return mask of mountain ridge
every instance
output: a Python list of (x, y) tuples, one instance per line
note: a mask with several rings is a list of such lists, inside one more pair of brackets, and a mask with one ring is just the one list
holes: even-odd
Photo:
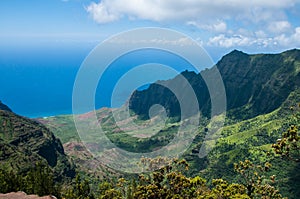
[(0, 101), (0, 110), (11, 112), (13, 111), (7, 106), (8, 105), (3, 104), (1, 100)]
[[(250, 55), (241, 51), (235, 50), (222, 57), (220, 61), (211, 69), (204, 70), (198, 74), (186, 71), (181, 74), (186, 78), (194, 90), (199, 102), (199, 108), (205, 116), (209, 117), (211, 108), (209, 92), (201, 74), (206, 73), (212, 73), (213, 68), (217, 67), (223, 79), (227, 97), (227, 107), (229, 117), (237, 119), (248, 119), (257, 115), (267, 113), (278, 108), (283, 101), (287, 98), (289, 93), (296, 89), (300, 82), (300, 49), (293, 49), (277, 54), (258, 54)], [(178, 102), (169, 90), (160, 85), (154, 83), (150, 85), (148, 89), (141, 91), (135, 91), (129, 101), (129, 107), (135, 113), (145, 118), (148, 118), (148, 111), (151, 106), (155, 104), (160, 104), (166, 108), (170, 117), (180, 117), (180, 112)], [(171, 84), (182, 86), (183, 85), (174, 78), (165, 82), (166, 85)]]
[[(267, 174), (267, 178), (275, 174), (278, 180), (277, 185), (285, 196), (292, 198), (299, 198), (298, 164), (284, 161), (280, 157), (271, 155), (273, 150), (271, 144), (275, 143), (288, 128), (292, 124), (290, 120), (292, 116), (290, 108), (299, 102), (300, 96), (299, 90), (300, 80), (300, 52), (297, 48), (278, 54), (260, 54), (250, 55), (236, 50), (224, 56), (214, 67), (219, 67), (220, 73), (225, 75), (225, 87), (230, 93), (227, 99), (228, 105), (227, 117), (223, 128), (218, 131), (212, 139), (206, 140), (204, 135), (210, 130), (209, 121), (204, 116), (197, 130), (197, 134), (189, 148), (181, 157), (187, 160), (190, 166), (190, 176), (199, 175), (212, 183), (212, 179), (220, 178), (233, 182), (238, 182), (242, 180), (233, 169), (233, 164), (248, 159), (260, 165), (270, 160), (273, 165), (271, 173)], [(126, 150), (134, 150), (133, 152), (151, 151), (159, 147), (165, 146), (173, 139), (172, 135), (177, 132), (176, 127), (181, 124), (171, 118), (165, 127), (158, 132), (154, 128), (144, 129), (132, 129), (128, 132), (121, 130), (113, 118), (112, 109), (106, 108), (95, 111), (99, 122), (106, 132), (106, 136), (119, 147)], [(147, 118), (148, 111), (152, 104), (159, 103), (166, 108), (169, 116), (177, 117), (180, 110), (174, 94), (158, 84), (151, 84), (148, 89), (135, 92), (129, 102), (129, 106), (136, 108), (131, 118), (135, 123), (143, 125), (152, 120), (143, 121)], [(66, 146), (70, 146), (69, 151), (78, 150), (79, 144), (69, 143), (69, 141), (80, 140), (76, 131), (72, 115), (38, 119), (51, 129), (57, 136), (61, 137)], [(187, 78), (194, 89), (200, 103), (200, 110), (209, 118), (210, 100), (208, 90), (201, 75), (194, 72), (184, 71), (181, 75)], [(158, 82), (163, 85), (174, 84), (178, 85), (181, 91), (187, 86), (175, 78)], [(213, 148), (205, 158), (199, 158), (199, 151), (204, 142)], [(154, 132), (158, 134), (147, 138), (136, 137), (136, 135), (150, 135)], [(90, 163), (89, 159), (77, 158), (77, 162)], [(129, 120), (119, 121), (126, 129)], [(87, 118), (87, 125), (90, 114), (82, 114), (82, 118)], [(88, 144), (95, 144), (96, 139), (90, 139)], [(211, 69), (206, 69), (201, 73), (209, 73)], [(85, 167), (89, 169), (88, 163)]]

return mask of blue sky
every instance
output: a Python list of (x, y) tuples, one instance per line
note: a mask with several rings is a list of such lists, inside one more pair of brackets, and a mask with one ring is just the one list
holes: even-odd
[(80, 46), (85, 45), (92, 48), (105, 39), (117, 33), (135, 28), (152, 26), (157, 27), (171, 28), (184, 33), (196, 40), (217, 60), (224, 54), (235, 48), (249, 53), (272, 52), (279, 52), (287, 49), (300, 47), (300, 0), (279, 0), (275, 1), (265, 0), (242, 1), (238, 0), (163, 0), (104, 0), (100, 1), (80, 0), (54, 0), (48, 1), (32, 0), (28, 1), (2, 0), (0, 4), (0, 41), (3, 46), (9, 46), (13, 48), (30, 47), (37, 45), (71, 45), (76, 44)]

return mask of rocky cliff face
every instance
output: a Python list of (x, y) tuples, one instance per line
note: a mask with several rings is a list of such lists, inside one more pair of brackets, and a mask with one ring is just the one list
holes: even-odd
[(60, 180), (64, 177), (73, 177), (75, 173), (74, 167), (69, 161), (66, 155), (65, 155), (63, 147), (59, 139), (58, 139), (43, 125), (30, 119), (17, 115), (10, 111), (4, 110), (0, 110), (0, 146), (1, 150), (0, 155), (0, 168), (10, 169), (20, 173), (25, 173), (38, 162), (42, 162), (53, 169), (58, 180)]
[[(226, 91), (227, 101), (227, 108), (229, 117), (240, 119), (245, 119), (249, 118), (272, 111), (279, 107), (292, 91), (300, 88), (300, 50), (295, 49), (278, 54), (265, 54), (249, 55), (240, 51), (235, 50), (223, 57), (216, 65), (222, 77)], [(157, 84), (152, 84), (148, 89), (141, 91), (136, 90), (129, 101), (129, 107), (137, 114), (147, 118), (149, 109), (153, 104), (160, 104), (166, 108), (169, 116), (176, 117), (180, 116), (180, 108), (177, 100), (173, 93), (164, 87)], [(214, 69), (209, 69), (198, 74), (186, 71), (181, 74), (189, 81), (193, 88), (198, 99), (200, 111), (205, 115), (209, 117), (211, 105), (209, 93), (206, 85), (201, 75), (202, 73), (210, 74)], [(184, 93), (185, 85), (178, 81), (176, 77), (163, 83), (167, 84), (175, 84), (179, 85)]]

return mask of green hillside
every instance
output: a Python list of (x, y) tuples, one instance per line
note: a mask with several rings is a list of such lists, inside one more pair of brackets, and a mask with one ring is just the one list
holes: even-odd
[[(199, 175), (207, 179), (210, 184), (212, 179), (219, 178), (225, 179), (231, 182), (239, 182), (243, 180), (234, 170), (234, 163), (248, 159), (257, 164), (262, 164), (267, 161), (271, 162), (273, 166), (269, 176), (276, 175), (278, 180), (276, 185), (284, 195), (296, 199), (300, 194), (298, 190), (300, 184), (297, 173), (298, 163), (283, 160), (274, 154), (271, 145), (291, 126), (291, 115), (290, 106), (294, 106), (300, 99), (298, 88), (300, 84), (300, 50), (291, 50), (278, 54), (267, 54), (249, 55), (239, 51), (234, 51), (223, 57), (216, 65), (222, 75), (226, 89), (228, 106), (225, 126), (215, 134), (216, 140), (205, 140), (206, 130), (210, 128), (208, 124), (209, 119), (208, 115), (210, 106), (208, 93), (200, 74), (186, 71), (182, 73), (190, 82), (199, 98), (200, 109), (207, 118), (203, 117), (196, 136), (190, 147), (182, 156), (190, 163), (189, 176)], [(144, 91), (136, 91), (130, 101), (130, 107), (135, 112), (129, 120), (115, 122), (111, 109), (104, 108), (97, 111), (98, 120), (109, 139), (122, 149), (133, 152), (150, 152), (168, 144), (173, 138), (180, 124), (173, 121), (178, 121), (178, 103), (171, 94), (158, 85), (154, 84)], [(38, 120), (54, 132), (63, 142), (66, 147), (80, 141), (71, 115), (65, 115), (46, 118)], [(147, 121), (148, 107), (157, 103), (163, 105), (167, 108), (167, 113), (173, 118), (160, 126), (161, 130), (157, 133), (155, 128), (149, 128), (153, 119)], [(204, 159), (197, 156), (203, 143), (214, 148)], [(129, 128), (129, 121), (133, 121), (141, 126), (149, 126), (146, 128), (132, 128), (124, 134), (121, 129)], [(97, 131), (86, 140), (89, 144), (97, 143)], [(76, 151), (72, 156), (76, 162), (86, 162), (89, 160), (81, 156), (76, 156)], [(87, 119), (86, 125), (89, 126), (89, 113), (82, 116)], [(177, 83), (175, 78), (166, 83)], [(76, 146), (70, 150), (77, 151)], [(116, 111), (122, 112), (122, 108)], [(91, 168), (85, 167), (86, 171)]]
[[(295, 91), (291, 93), (284, 103), (278, 108), (270, 113), (260, 115), (250, 119), (236, 122), (232, 120), (228, 119), (226, 124), (221, 131), (216, 133), (221, 135), (216, 141), (214, 148), (207, 157), (203, 158), (198, 157), (199, 150), (205, 138), (205, 121), (199, 128), (199, 132), (188, 151), (182, 156), (187, 160), (190, 165), (189, 174), (191, 176), (199, 175), (211, 182), (212, 179), (221, 178), (231, 182), (239, 182), (243, 179), (234, 171), (234, 163), (248, 159), (257, 164), (262, 164), (269, 161), (273, 166), (268, 176), (276, 175), (278, 181), (276, 185), (284, 196), (289, 196), (289, 198), (296, 198), (300, 195), (298, 188), (300, 183), (298, 174), (299, 164), (297, 163), (285, 160), (278, 156), (274, 155), (271, 145), (276, 142), (289, 127), (293, 123), (292, 118), (293, 115), (290, 109), (291, 106), (295, 106), (295, 101), (300, 101), (300, 93)], [(123, 134), (118, 131), (117, 125), (113, 123), (112, 116), (108, 109), (103, 109), (98, 111), (98, 115), (102, 115), (103, 127), (107, 130), (111, 140), (121, 147), (135, 152), (146, 150), (150, 150), (159, 146), (160, 143), (154, 140), (157, 139), (162, 140), (162, 137), (166, 136), (166, 143), (172, 139), (172, 135), (179, 123), (168, 123), (165, 127), (163, 131), (150, 138), (145, 138), (141, 141), (134, 132), (140, 134), (149, 134), (152, 129), (140, 129), (137, 131), (133, 129), (131, 135)], [(66, 129), (74, 129), (74, 124), (71, 119), (71, 116), (59, 116), (38, 120), (47, 125), (59, 136), (64, 140), (72, 139), (64, 145), (69, 146), (74, 137), (78, 136), (76, 132), (66, 131), (66, 134), (62, 134), (61, 130), (56, 131), (61, 125)], [(81, 163), (87, 160), (79, 156), (76, 157), (76, 151), (72, 157)], [(135, 118), (136, 122), (145, 123), (146, 121)], [(147, 145), (151, 139), (152, 146)], [(75, 146), (72, 150), (76, 150)]]
[(43, 125), (27, 118), (19, 116), (10, 111), (0, 110), (0, 145), (1, 149), (0, 156), (0, 169), (7, 169), (20, 174), (25, 174), (38, 163), (42, 163), (49, 166), (55, 173), (57, 180), (61, 181), (62, 179), (67, 177), (72, 178), (75, 174), (74, 166), (69, 161), (66, 155), (65, 155), (63, 147), (59, 139), (58, 139)]
[[(172, 160), (155, 160), (143, 159), (144, 163), (154, 166), (160, 161), (170, 161), (167, 167), (152, 173), (146, 173), (139, 176), (120, 172), (108, 167), (105, 161), (109, 161), (114, 149), (104, 141), (96, 128), (83, 135), (79, 135), (75, 126), (73, 115), (62, 115), (32, 120), (16, 115), (4, 104), (0, 103), (0, 140), (1, 152), (0, 171), (14, 172), (18, 175), (24, 176), (39, 164), (43, 164), (53, 172), (56, 183), (75, 176), (75, 167), (79, 175), (65, 186), (71, 187), (65, 193), (67, 199), (91, 194), (100, 195), (110, 198), (122, 198), (129, 194), (133, 198), (146, 197), (152, 191), (154, 197), (159, 197), (173, 195), (196, 198), (201, 192), (205, 198), (257, 198), (261, 196), (273, 194), (272, 198), (281, 198), (276, 189), (279, 189), (281, 194), (290, 198), (300, 198), (299, 161), (290, 160), (282, 155), (275, 154), (271, 144), (278, 143), (284, 132), (288, 132), (292, 125), (299, 126), (300, 78), (300, 50), (291, 50), (278, 54), (267, 54), (249, 55), (239, 51), (234, 51), (223, 57), (216, 65), (222, 74), (227, 94), (227, 111), (224, 126), (207, 139), (207, 133), (213, 128), (209, 122), (210, 102), (209, 94), (201, 75), (186, 71), (181, 74), (187, 78), (194, 89), (198, 99), (201, 112), (201, 120), (196, 131), (196, 135), (191, 144), (181, 157), (187, 161)], [(127, 151), (138, 153), (145, 153), (158, 150), (170, 143), (176, 135), (180, 127), (192, 122), (192, 117), (179, 122), (180, 117), (178, 103), (172, 94), (156, 84), (152, 84), (148, 89), (135, 92), (129, 102), (131, 118), (115, 119), (125, 113), (124, 107), (115, 109), (105, 108), (96, 111), (97, 119), (106, 136), (117, 146)], [(168, 118), (164, 121), (159, 114), (149, 119), (148, 114), (148, 108), (157, 103), (166, 107)], [(92, 112), (75, 116), (84, 120), (84, 129), (87, 129), (96, 123), (92, 120)], [(199, 157), (202, 145), (212, 149), (206, 157)], [(217, 122), (224, 117), (225, 113), (210, 118)], [(181, 84), (174, 79), (165, 81), (169, 84)], [(94, 155), (106, 155), (107, 159), (97, 159)], [(174, 186), (186, 186), (186, 189), (173, 189)], [(97, 148), (104, 148), (109, 149), (103, 154)], [(187, 172), (177, 168), (181, 166), (189, 168)], [(5, 187), (1, 179), (4, 174), (0, 172), (0, 185)], [(190, 133), (189, 128), (185, 128), (185, 134)], [(299, 148), (296, 148), (296, 155), (299, 155)], [(245, 177), (246, 170), (251, 177)], [(208, 73), (212, 69), (207, 69), (204, 73)], [(81, 136), (85, 136), (83, 144)], [(120, 157), (118, 161), (125, 161)], [(84, 146), (90, 146), (89, 150)], [(125, 177), (117, 181), (119, 177)], [(86, 178), (82, 180), (80, 176)]]
[(217, 140), (214, 148), (207, 157), (207, 167), (202, 172), (201, 176), (205, 176), (207, 179), (222, 178), (231, 181), (237, 182), (241, 181), (240, 177), (235, 174), (233, 164), (247, 159), (258, 164), (269, 162), (273, 165), (269, 175), (275, 175), (278, 181), (277, 184), (284, 196), (289, 196), (289, 198), (298, 198), (300, 194), (299, 190), (300, 180), (298, 171), (300, 166), (299, 163), (283, 159), (279, 156), (274, 154), (274, 151), (271, 146), (282, 136), (282, 133), (287, 131), (291, 125), (295, 123), (293, 112), (290, 109), (291, 106), (297, 106), (296, 101), (300, 101), (300, 92), (292, 92), (282, 106), (271, 113), (265, 114), (246, 120), (225, 126), (220, 133), (221, 137)]
[[(276, 109), (281, 105), (291, 92), (297, 89), (300, 84), (300, 50), (294, 49), (278, 54), (263, 54), (251, 55), (235, 50), (224, 56), (216, 65), (222, 77), (226, 91), (227, 101), (227, 117), (234, 119), (248, 119), (258, 115), (268, 113)], [(159, 104), (165, 107), (170, 117), (180, 117), (181, 112), (176, 97), (166, 88), (158, 84), (153, 83), (148, 89), (140, 91), (135, 91), (130, 99), (129, 104), (130, 109), (139, 115), (147, 118), (149, 108), (155, 104)], [(203, 75), (207, 77), (214, 73), (214, 68), (202, 71), (199, 75), (193, 72), (184, 71), (182, 74), (193, 88), (197, 97), (199, 104), (199, 108), (205, 116), (210, 117), (210, 97)], [(175, 78), (164, 82), (165, 85), (176, 85), (184, 91), (186, 87), (185, 82), (181, 82), (180, 78)]]

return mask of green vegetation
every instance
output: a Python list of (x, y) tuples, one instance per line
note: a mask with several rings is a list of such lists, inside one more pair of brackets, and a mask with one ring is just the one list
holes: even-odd
[(300, 141), (300, 137), (298, 134), (298, 130), (299, 126), (296, 124), (299, 124), (300, 117), (300, 113), (298, 109), (300, 109), (300, 104), (299, 102), (298, 107), (290, 106), (291, 111), (295, 112), (292, 117), (293, 123), (287, 131), (288, 132), (283, 133), (282, 138), (277, 140), (276, 144), (273, 144), (272, 147), (275, 151), (275, 153), (280, 155), (283, 157), (293, 161), (298, 162), (300, 161), (300, 144), (299, 139)]
[(86, 181), (77, 176), (75, 184), (71, 190), (66, 193), (66, 198), (82, 198), (86, 199), (95, 198), (103, 199), (118, 198), (136, 199), (151, 198), (194, 198), (203, 199), (218, 198), (222, 199), (237, 198), (243, 198), (247, 199), (254, 198), (268, 198), (281, 199), (282, 197), (278, 190), (272, 185), (275, 181), (275, 177), (272, 175), (270, 182), (263, 178), (263, 174), (269, 170), (271, 165), (267, 162), (264, 166), (254, 165), (251, 161), (247, 160), (235, 165), (236, 171), (242, 175), (245, 179), (243, 183), (230, 183), (222, 179), (214, 179), (211, 187), (207, 184), (206, 180), (198, 176), (192, 177), (187, 177), (185, 173), (187, 172), (189, 165), (185, 160), (180, 160), (176, 159), (168, 160), (164, 158), (146, 159), (148, 158), (140, 160), (145, 164), (147, 168), (152, 169), (164, 161), (165, 166), (158, 169), (153, 172), (143, 173), (136, 178), (127, 179), (121, 178), (114, 182), (103, 181), (99, 185), (97, 191), (96, 189), (97, 194), (92, 194)]
[[(250, 197), (259, 198), (256, 194), (267, 194), (262, 192), (267, 189), (269, 194), (271, 192), (279, 197), (277, 189), (279, 188), (281, 194), (290, 198), (297, 198), (299, 194), (298, 190), (299, 182), (299, 175), (297, 171), (300, 166), (295, 162), (290, 163), (280, 157), (275, 155), (272, 149), (272, 145), (280, 138), (282, 133), (292, 127), (293, 124), (298, 124), (300, 120), (295, 120), (295, 113), (291, 114), (290, 107), (295, 105), (294, 101), (300, 100), (300, 95), (293, 91), (281, 107), (270, 113), (258, 116), (247, 120), (235, 122), (232, 119), (227, 121), (225, 127), (219, 133), (220, 137), (216, 139), (216, 144), (213, 150), (209, 153), (208, 157), (200, 159), (197, 155), (205, 137), (205, 129), (204, 124), (207, 122), (203, 122), (199, 128), (199, 132), (188, 151), (183, 156), (189, 164), (189, 170), (185, 171), (186, 175), (185, 177), (190, 176), (198, 177), (208, 180), (205, 185), (207, 189), (211, 189), (217, 183), (226, 184), (222, 187), (231, 187), (236, 185), (229, 182), (234, 182), (244, 187), (250, 187), (247, 183), (254, 179), (258, 184), (253, 189), (257, 190), (250, 194), (246, 191), (245, 193)], [(137, 137), (132, 137), (126, 134), (125, 135), (113, 129), (117, 127), (111, 119), (111, 114), (103, 119), (108, 122), (104, 127), (109, 132), (117, 138), (118, 138), (123, 148), (133, 143), (137, 147), (143, 147), (136, 141)], [(124, 197), (123, 191), (117, 186), (117, 182), (109, 183), (106, 180), (110, 181), (108, 177), (103, 183), (107, 187), (113, 190), (107, 192), (115, 197), (120, 196)], [(245, 161), (246, 159), (248, 173), (252, 173), (245, 182), (245, 176), (241, 173), (241, 169), (237, 169), (234, 163), (238, 163), (238, 166), (243, 167), (240, 163)], [(168, 134), (168, 130), (176, 127), (178, 123), (168, 124), (165, 127), (164, 133)], [(123, 186), (131, 186), (132, 181), (132, 177), (127, 176)], [(263, 171), (266, 162), (270, 162), (273, 166), (268, 168), (268, 172)], [(141, 120), (135, 122), (144, 123), (148, 121)], [(94, 189), (96, 193), (105, 193)], [(222, 179), (220, 182), (212, 179)], [(152, 139), (161, 134), (157, 133)], [(143, 128), (139, 131), (143, 135)], [(295, 152), (300, 152), (297, 148)], [(242, 175), (237, 175), (237, 171)], [(136, 178), (136, 183), (140, 182)]]
[(76, 128), (74, 122), (73, 116), (71, 115), (61, 115), (59, 116), (49, 117), (42, 119), (42, 118), (37, 120), (39, 121), (45, 125), (53, 132), (55, 132), (55, 135), (60, 139), (62, 143), (64, 143), (72, 141), (79, 141), (80, 139), (77, 133)]
[(14, 192), (21, 190), (29, 194), (36, 194), (42, 196), (51, 194), (60, 197), (61, 193), (61, 188), (59, 183), (55, 184), (54, 179), (54, 174), (52, 170), (48, 166), (43, 164), (39, 162), (34, 166), (25, 174), (18, 174), (13, 172), (15, 171), (0, 170), (0, 187), (1, 193)]
[(9, 111), (7, 112), (12, 112), (12, 110), (7, 106), (0, 101), (0, 110)]
[(95, 198), (93, 192), (92, 194), (91, 190), (89, 183), (90, 184), (85, 178), (84, 180), (79, 176), (81, 175), (76, 175), (75, 181), (69, 189), (63, 193), (64, 198), (67, 199), (93, 199)]
[(75, 174), (75, 169), (73, 164), (69, 160), (64, 152), (63, 146), (60, 142), (44, 125), (23, 117), (17, 115), (12, 112), (5, 110), (0, 110), (0, 182), (0, 192), (6, 192), (23, 190), (29, 193), (33, 193), (41, 195), (49, 194), (53, 194), (57, 195), (60, 191), (56, 184), (68, 183)]
[[(72, 116), (68, 115), (41, 118), (34, 121), (16, 115), (7, 107), (0, 103), (0, 193), (20, 190), (41, 195), (53, 194), (67, 199), (118, 198), (231, 198), (294, 198), (300, 198), (300, 160), (299, 110), (300, 94), (299, 88), (300, 74), (300, 50), (291, 50), (280, 54), (268, 55), (249, 55), (235, 50), (221, 59), (217, 65), (223, 77), (227, 93), (228, 110), (224, 127), (216, 132), (210, 139), (206, 141), (206, 135), (212, 128), (209, 124), (209, 112), (210, 108), (208, 92), (201, 75), (186, 71), (182, 74), (188, 79), (197, 93), (203, 115), (196, 136), (188, 149), (182, 156), (182, 160), (161, 158), (154, 159), (144, 158), (140, 160), (145, 172), (139, 175), (122, 173), (115, 171), (93, 156), (80, 141)], [(180, 127), (177, 102), (170, 93), (157, 86), (153, 85), (142, 92), (136, 91), (130, 102), (132, 117), (115, 122), (112, 111), (122, 114), (123, 109), (113, 109), (104, 108), (96, 111), (99, 123), (109, 139), (120, 148), (133, 152), (148, 152), (156, 150), (171, 142)], [(164, 122), (155, 117), (148, 121), (148, 108), (157, 103), (165, 106), (170, 117)], [(85, 144), (96, 147), (101, 139), (96, 129), (85, 136)], [(199, 152), (203, 143), (212, 149), (206, 157), (199, 158)], [(79, 116), (86, 119), (84, 124), (87, 128), (92, 125), (91, 114), (87, 113)], [(223, 115), (213, 118), (216, 122)], [(174, 83), (176, 78), (165, 82)], [(63, 146), (60, 142), (55, 136), (62, 140)], [(138, 125), (132, 126), (130, 121)], [(77, 174), (75, 178), (75, 165)]]
[[(294, 49), (278, 54), (269, 54), (249, 55), (240, 51), (235, 50), (223, 57), (216, 65), (222, 77), (226, 91), (227, 101), (227, 117), (235, 120), (243, 120), (274, 111), (285, 101), (289, 94), (299, 88), (300, 54), (300, 50)], [(177, 99), (174, 94), (164, 87), (157, 84), (152, 84), (148, 89), (141, 91), (136, 91), (130, 99), (129, 104), (130, 109), (144, 118), (147, 118), (150, 107), (155, 104), (159, 104), (166, 108), (166, 111), (170, 117), (180, 117), (181, 114)], [(185, 71), (182, 74), (193, 88), (197, 97), (199, 104), (199, 108), (204, 116), (209, 117), (211, 108), (210, 101), (210, 96), (205, 82), (201, 74), (208, 76), (214, 73), (212, 68), (198, 73)], [(176, 77), (163, 83), (169, 85), (177, 85), (179, 90), (185, 90), (186, 84)], [(192, 109), (190, 114), (193, 115)]]
[[(298, 198), (299, 194), (298, 188), (300, 183), (298, 174), (299, 164), (296, 162), (287, 162), (282, 158), (284, 153), (281, 154), (277, 152), (280, 156), (276, 155), (275, 154), (272, 148), (272, 144), (277, 143), (283, 132), (287, 131), (291, 128), (296, 129), (292, 126), (296, 126), (300, 123), (295, 118), (294, 114), (291, 114), (290, 107), (295, 105), (295, 101), (300, 101), (300, 96), (298, 92), (293, 92), (280, 108), (266, 115), (261, 115), (251, 119), (235, 123), (231, 119), (221, 132), (221, 137), (217, 139), (215, 147), (209, 154), (207, 158), (207, 167), (199, 174), (209, 179), (220, 178), (230, 181), (241, 182), (243, 179), (234, 174), (233, 164), (247, 159), (256, 164), (260, 165), (269, 162), (273, 165), (266, 179), (274, 175), (278, 179), (275, 184), (281, 191), (282, 195), (287, 196), (290, 198)], [(299, 154), (299, 148), (295, 148), (292, 156)], [(299, 144), (297, 140), (292, 141), (295, 145)], [(291, 135), (284, 133), (284, 136)], [(295, 139), (295, 133), (292, 133), (294, 137)]]

